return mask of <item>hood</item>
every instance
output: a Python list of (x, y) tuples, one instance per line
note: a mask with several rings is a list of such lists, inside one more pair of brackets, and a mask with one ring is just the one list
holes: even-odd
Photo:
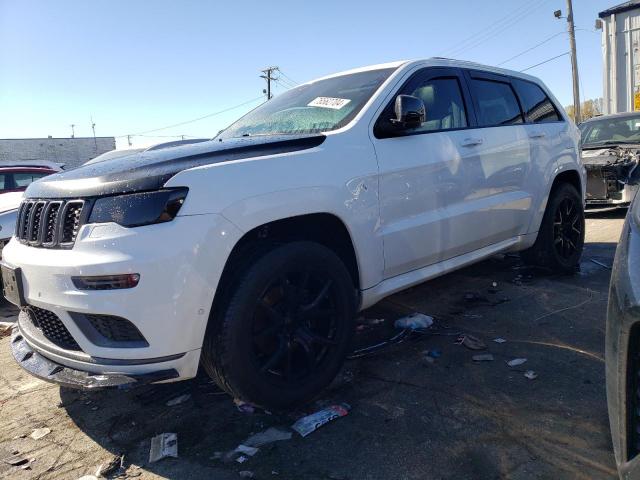
[(24, 193), (27, 198), (67, 198), (100, 196), (151, 190), (160, 188), (173, 176), (181, 171), (191, 168), (253, 157), (259, 157), (308, 149), (321, 145), (326, 137), (322, 135), (283, 135), (279, 136), (261, 136), (232, 139), (222, 141), (216, 140), (160, 150), (139, 152), (133, 154), (83, 166), (79, 168), (45, 177), (31, 184)]

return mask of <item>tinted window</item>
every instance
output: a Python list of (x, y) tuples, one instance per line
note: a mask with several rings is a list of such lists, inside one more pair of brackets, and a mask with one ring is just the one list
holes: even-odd
[(14, 176), (15, 188), (19, 188), (26, 187), (34, 181), (47, 175), (43, 173), (31, 173), (27, 172), (25, 173), (15, 173)]
[(615, 117), (604, 117), (582, 123), (579, 127), (581, 131), (582, 146), (585, 147), (601, 145), (608, 143), (622, 144), (627, 143), (640, 143), (640, 114), (631, 116)]
[(523, 123), (521, 112), (514, 93), (509, 84), (495, 81), (476, 79), (472, 79), (471, 82), (472, 91), (478, 104), (478, 118), (479, 126), (493, 126), (510, 125)]
[(458, 128), (462, 128), (467, 126), (467, 118), (459, 82), (456, 78), (440, 78), (429, 80), (407, 94), (420, 98), (424, 102), (426, 113), (426, 121), (419, 127), (414, 130), (428, 132), (428, 131), (443, 130)]
[(533, 83), (526, 81), (514, 79), (513, 83), (520, 98), (528, 122), (539, 123), (560, 121), (561, 119), (555, 107), (549, 98), (539, 86)]
[(8, 189), (7, 183), (6, 180), (6, 175), (4, 174), (0, 174), (0, 190), (3, 190)]

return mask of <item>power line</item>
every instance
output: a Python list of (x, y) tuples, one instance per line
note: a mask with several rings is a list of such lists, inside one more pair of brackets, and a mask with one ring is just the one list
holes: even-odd
[(281, 77), (277, 79), (276, 84), (280, 84), (288, 89), (294, 88), (297, 86), (287, 81), (285, 81), (285, 79)]
[(533, 5), (529, 4), (522, 5), (515, 10), (501, 18), (488, 27), (468, 37), (464, 40), (443, 52), (442, 56), (455, 56), (460, 53), (473, 49), (482, 44), (511, 27), (531, 13), (539, 8), (549, 0), (541, 0)]
[(295, 86), (299, 85), (300, 83), (294, 80), (290, 77), (280, 70), (281, 77), (282, 76), (286, 78), (284, 79), (286, 79)]
[(502, 62), (497, 64), (497, 66), (500, 66), (513, 60), (531, 51), (548, 42), (554, 38), (561, 35), (566, 34), (566, 32), (559, 32), (549, 37), (537, 44), (517, 54)]
[(255, 102), (259, 100), (263, 99), (262, 94), (261, 96), (231, 107), (215, 112), (199, 117), (189, 120), (170, 125), (141, 132), (132, 134), (119, 135), (117, 138), (129, 137), (138, 136), (142, 136), (146, 134), (168, 129), (199, 121), (208, 118), (222, 114), (227, 112)]
[(524, 72), (531, 69), (544, 64), (561, 57), (570, 54), (570, 52), (568, 51), (553, 57), (541, 62), (526, 68), (522, 70), (520, 70), (520, 72)]

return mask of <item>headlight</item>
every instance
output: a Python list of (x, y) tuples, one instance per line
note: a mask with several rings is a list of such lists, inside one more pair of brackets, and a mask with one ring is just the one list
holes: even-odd
[(114, 222), (126, 227), (134, 227), (171, 221), (177, 214), (183, 204), (188, 192), (188, 188), (175, 188), (146, 192), (129, 194), (100, 198), (95, 201), (89, 219), (89, 223), (95, 223)]

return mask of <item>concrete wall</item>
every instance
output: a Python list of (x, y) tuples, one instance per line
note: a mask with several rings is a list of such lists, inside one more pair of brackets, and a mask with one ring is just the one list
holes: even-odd
[(96, 137), (95, 142), (93, 137), (75, 138), (42, 138), (20, 139), (0, 139), (0, 161), (18, 162), (40, 160), (47, 160), (65, 164), (65, 169), (70, 169), (78, 166), (102, 153), (115, 149), (115, 137)]

